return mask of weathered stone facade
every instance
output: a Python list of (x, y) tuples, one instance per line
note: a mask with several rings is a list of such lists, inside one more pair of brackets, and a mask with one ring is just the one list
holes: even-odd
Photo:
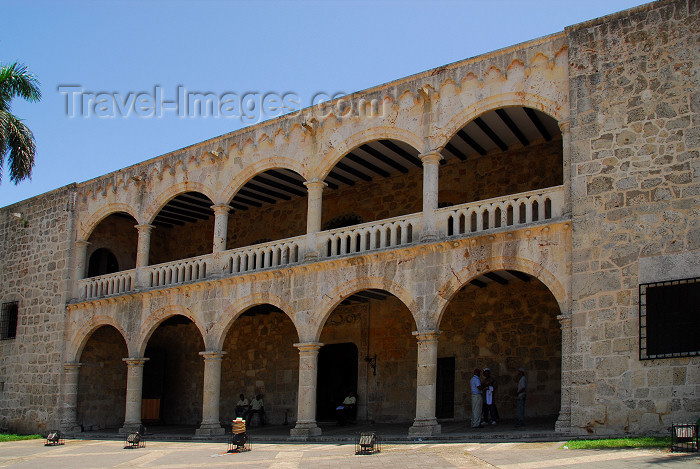
[[(563, 32), (429, 71), (350, 96), (351, 110), (343, 115), (337, 102), (233, 132), (84, 183), (69, 186), (0, 210), (3, 265), (1, 303), (19, 301), (17, 336), (0, 341), (0, 429), (19, 430), (133, 428), (146, 418), (168, 424), (198, 426), (198, 435), (218, 434), (233, 416), (239, 393), (263, 393), (270, 423), (293, 423), (292, 436), (316, 435), (325, 410), (330, 374), (318, 357), (349, 344), (336, 358), (352, 370), (350, 384), (359, 395), (357, 420), (412, 423), (410, 434), (429, 435), (442, 431), (438, 419), (468, 420), (470, 395), (467, 383), (473, 368), (489, 366), (499, 380), (498, 406), (504, 419), (514, 415), (513, 373), (524, 365), (530, 380), (527, 416), (547, 418), (562, 432), (606, 434), (664, 432), (671, 422), (697, 419), (700, 408), (700, 357), (639, 360), (639, 283), (700, 277), (700, 184), (698, 0), (664, 0), (569, 28)], [(254, 176), (280, 177), (294, 195), (242, 209), (233, 198), (250, 195)], [(157, 221), (164, 208), (189, 206), (178, 196), (195, 193), (209, 212), (178, 225)], [(338, 182), (336, 170), (358, 172), (358, 154), (381, 152), (386, 161), (371, 179)], [(119, 272), (87, 278), (90, 258), (98, 249), (113, 253)], [(475, 126), (485, 130), (477, 143), (464, 133)], [(330, 229), (323, 227), (343, 219), (356, 221)], [(454, 381), (444, 381), (445, 365)]]

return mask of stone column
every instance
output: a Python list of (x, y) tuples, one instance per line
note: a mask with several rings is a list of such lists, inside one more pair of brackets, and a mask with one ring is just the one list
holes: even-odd
[(570, 315), (560, 315), (556, 317), (560, 323), (562, 333), (561, 366), (561, 405), (559, 415), (555, 425), (555, 431), (566, 433), (571, 431), (571, 385), (572, 381), (571, 358), (573, 348), (572, 339), (572, 319)]
[(90, 244), (87, 240), (77, 240), (75, 243), (75, 262), (73, 278), (74, 278), (73, 289), (74, 298), (79, 299), (84, 298), (81, 294), (79, 287), (79, 281), (85, 277), (86, 273), (87, 251)]
[(413, 332), (418, 341), (416, 401), (416, 415), (413, 426), (409, 428), (409, 435), (416, 436), (427, 436), (441, 433), (441, 426), (435, 418), (438, 341), (438, 337), (441, 331), (434, 330), (432, 331), (421, 331)]
[(155, 227), (152, 225), (145, 224), (141, 225), (135, 225), (135, 227), (138, 231), (138, 239), (136, 261), (136, 282), (138, 288), (148, 287), (143, 270), (143, 268), (149, 265), (150, 243), (152, 229)]
[(220, 392), (221, 370), (222, 360), (226, 352), (220, 351), (206, 351), (198, 353), (204, 357), (203, 408), (203, 419), (200, 427), (196, 431), (196, 435), (222, 435), (226, 431), (221, 427), (219, 419), (220, 401)]
[(64, 377), (65, 381), (63, 405), (61, 420), (61, 430), (65, 432), (81, 432), (81, 427), (78, 421), (77, 411), (78, 399), (79, 372), (82, 364), (77, 362), (72, 362), (68, 363), (64, 363)]
[(228, 218), (228, 214), (231, 207), (226, 204), (217, 204), (210, 207), (215, 213), (213, 248), (214, 253), (226, 251), (226, 249)]
[(570, 121), (564, 121), (559, 123), (559, 125), (562, 135), (563, 182), (564, 190), (563, 211), (562, 215), (567, 216), (571, 216), (572, 187), (571, 154), (571, 142)]
[(328, 185), (320, 179), (313, 179), (303, 183), (307, 187), (308, 195), (307, 222), (306, 249), (304, 256), (305, 260), (314, 260), (318, 258), (319, 254), (316, 240), (317, 238), (316, 234), (321, 231), (322, 215), (322, 194), (324, 187)]
[(144, 364), (149, 358), (124, 358), (123, 360), (127, 365), (126, 409), (125, 412), (125, 419), (123, 427), (119, 429), (119, 433), (127, 433), (138, 430), (141, 423), (141, 413), (142, 397), (143, 375)]
[(436, 151), (421, 154), (420, 157), (423, 163), (423, 201), (422, 224), (422, 230), (421, 241), (435, 241), (438, 237), (438, 232), (435, 220), (435, 211), (438, 207), (438, 187), (439, 161), (443, 158), (441, 154)]
[(316, 436), (321, 434), (321, 429), (317, 426), (315, 418), (316, 405), (318, 353), (323, 344), (315, 342), (297, 343), (293, 345), (300, 350), (299, 372), (298, 405), (296, 427), (290, 430), (291, 437), (298, 437), (302, 438), (310, 436)]

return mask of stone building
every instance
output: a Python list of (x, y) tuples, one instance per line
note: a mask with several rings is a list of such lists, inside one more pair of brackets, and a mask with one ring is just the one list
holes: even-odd
[(406, 422), (411, 435), (439, 434), (442, 422), (468, 419), (470, 396), (468, 381), (474, 368), (490, 367), (500, 382), (499, 408), (505, 417), (514, 415), (514, 372), (524, 366), (530, 382), (526, 417), (548, 419), (558, 431), (601, 434), (664, 432), (671, 423), (698, 419), (700, 409), (698, 278), (700, 274), (700, 71), (699, 0), (664, 0), (567, 28), (562, 32), (448, 65), (209, 140), (86, 182), (69, 186), (1, 209), (0, 430), (26, 431), (131, 428), (144, 421), (196, 426), (199, 435), (218, 434), (233, 415), (238, 394), (263, 393), (270, 423), (292, 423), (292, 436), (319, 435), (318, 423), (333, 418), (333, 408), (350, 389), (358, 393), (358, 421)]

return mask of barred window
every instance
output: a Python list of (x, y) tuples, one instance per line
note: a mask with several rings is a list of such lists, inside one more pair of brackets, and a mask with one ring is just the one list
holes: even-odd
[(672, 281), (644, 284), (639, 285), (640, 353), (640, 359), (670, 358), (700, 355), (700, 287), (700, 278), (693, 278)]
[(12, 339), (16, 337), (16, 333), (18, 316), (18, 303), (16, 300), (15, 302), (2, 303), (2, 309), (0, 313), (0, 339)]

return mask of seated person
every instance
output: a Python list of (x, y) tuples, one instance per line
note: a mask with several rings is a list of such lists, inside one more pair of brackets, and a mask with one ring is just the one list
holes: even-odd
[(239, 395), (240, 398), (236, 405), (235, 412), (237, 418), (241, 418), (245, 419), (247, 415), (250, 408), (250, 404), (249, 400), (245, 397), (243, 393)]
[(348, 395), (344, 400), (343, 403), (336, 408), (336, 412), (337, 420), (339, 425), (346, 425), (348, 418), (353, 416), (355, 411), (356, 403), (356, 398), (354, 392), (350, 391)]
[(265, 415), (264, 404), (262, 399), (261, 394), (257, 394), (255, 398), (251, 402), (251, 408), (248, 414), (248, 419), (252, 419), (253, 415), (257, 413), (260, 415), (260, 421), (261, 425), (265, 425)]

